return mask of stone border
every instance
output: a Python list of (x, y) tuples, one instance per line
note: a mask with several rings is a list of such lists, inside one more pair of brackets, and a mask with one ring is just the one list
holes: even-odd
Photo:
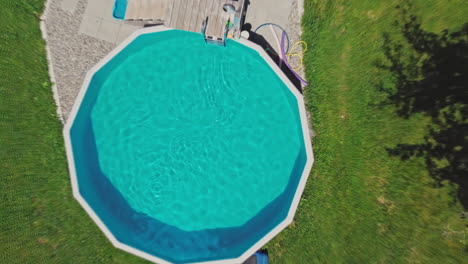
[(43, 13), (40, 17), (40, 28), (43, 41), (44, 39), (44, 44), (46, 52), (46, 61), (47, 59), (49, 78), (51, 83), (51, 87), (56, 105), (56, 110), (58, 118), (63, 124), (64, 122), (63, 113), (61, 107), (56, 81), (52, 59), (52, 54), (50, 49), (50, 45), (48, 43), (47, 33), (45, 21), (46, 21), (47, 17), (50, 7), (51, 0), (46, 0), (44, 7)]
[[(96, 214), (79, 192), (79, 189), (75, 167), (70, 135), (71, 127), (75, 119), (82, 101), (87, 90), (92, 77), (95, 73), (136, 38), (140, 35), (144, 34), (164, 31), (173, 29), (162, 26), (157, 26), (155, 27), (143, 28), (136, 31), (121, 43), (96, 65), (89, 70), (74, 104), (67, 122), (64, 127), (63, 132), (74, 198), (76, 199), (103, 232), (115, 247), (156, 263), (170, 264), (170, 262), (154, 256), (122, 243), (118, 241)], [(291, 82), (268, 55), (261, 47), (254, 43), (241, 38), (238, 42), (258, 52), (296, 97), (298, 104), (307, 158), (305, 166), (293, 200), (287, 216), (283, 221), (240, 256), (236, 258), (213, 261), (197, 262), (197, 264), (224, 264), (241, 263), (248, 258), (290, 224), (292, 223), (296, 211), (308, 177), (310, 173), (314, 160), (308, 126), (308, 121), (304, 101), (302, 96)]]

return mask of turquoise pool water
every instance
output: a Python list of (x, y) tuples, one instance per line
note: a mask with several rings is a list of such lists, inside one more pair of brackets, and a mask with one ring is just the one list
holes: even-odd
[(254, 51), (234, 41), (228, 41), (226, 47), (205, 44), (200, 34), (173, 30), (140, 36), (94, 75), (72, 128), (71, 135), (80, 192), (117, 239), (149, 253), (176, 262), (208, 260), (238, 256), (280, 222), (286, 215), (306, 161), (301, 124), (299, 117), (297, 100), (264, 60)]

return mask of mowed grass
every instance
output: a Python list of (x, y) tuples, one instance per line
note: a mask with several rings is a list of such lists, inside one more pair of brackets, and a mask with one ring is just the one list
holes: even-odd
[(43, 8), (43, 0), (19, 1), (10, 1), (0, 0), (0, 21), (0, 150), (0, 262), (9, 264), (48, 263), (145, 263), (145, 261), (114, 248), (97, 227), (72, 197), (63, 141), (61, 133), (62, 126), (57, 118), (55, 106), (48, 77), (44, 46), (40, 33), (38, 16)]
[[(391, 106), (385, 107), (377, 106), (386, 96), (378, 91), (377, 86), (381, 82), (392, 84), (391, 76), (374, 66), (376, 60), (385, 60), (381, 48), (383, 43), (382, 32), (388, 32), (398, 37), (398, 30), (392, 25), (398, 14), (394, 9), (398, 1), (371, 0), (345, 1), (306, 0), (303, 36), (310, 48), (305, 57), (307, 76), (311, 83), (305, 94), (316, 134), (313, 141), (316, 161), (293, 225), (287, 229), (267, 245), (273, 263), (463, 263), (468, 257), (461, 232), (465, 232), (466, 222), (459, 217), (463, 210), (454, 198), (450, 188), (434, 189), (422, 160), (401, 161), (396, 157), (389, 157), (385, 149), (400, 143), (414, 143), (422, 140), (428, 120), (421, 116), (405, 120), (397, 116)], [(47, 73), (44, 44), (40, 37), (38, 17), (43, 7), (43, 0), (19, 1), (0, 0), (0, 59), (0, 263), (145, 263), (145, 261), (114, 248), (72, 197), (61, 131), (62, 127), (57, 118)], [(464, 1), (415, 1), (415, 12), (420, 16), (427, 30), (459, 29), (468, 11)]]
[[(401, 160), (397, 157), (390, 157), (386, 148), (393, 148), (400, 143), (420, 143), (427, 132), (428, 118), (421, 115), (405, 119), (396, 115), (394, 106), (384, 106), (380, 103), (387, 97), (378, 88), (380, 84), (391, 86), (393, 81), (390, 73), (377, 68), (376, 63), (386, 63), (383, 51), (384, 31), (394, 40), (402, 39), (401, 30), (394, 24), (400, 14), (395, 7), (405, 1), (373, 0), (334, 1), (318, 0), (306, 0), (303, 21), (303, 38), (310, 46), (304, 58), (307, 78), (311, 83), (305, 92), (307, 106), (312, 116), (313, 129), (316, 133), (313, 143), (316, 160), (293, 225), (283, 232), (266, 246), (274, 263), (467, 263), (467, 221), (460, 216), (464, 209), (459, 204), (451, 186), (436, 189), (422, 159)], [(420, 17), (424, 29), (437, 33), (444, 29), (457, 30), (468, 20), (468, 5), (463, 1), (422, 0), (413, 2), (412, 13)]]

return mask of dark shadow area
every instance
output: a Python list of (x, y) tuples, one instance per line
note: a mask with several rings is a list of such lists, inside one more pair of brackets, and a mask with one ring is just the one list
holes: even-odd
[(157, 26), (164, 25), (164, 23), (159, 21), (149, 21), (147, 22), (143, 22), (144, 24), (143, 26), (144, 28)]
[[(252, 30), (252, 25), (249, 23), (247, 23), (243, 25), (242, 30), (245, 30), (249, 32), (249, 40), (253, 42), (262, 47), (273, 60), (279, 67), (280, 59), (280, 58), (273, 48), (268, 42), (262, 35), (257, 33)], [(280, 68), (297, 89), (302, 94), (302, 90), (301, 83), (295, 76), (287, 66), (283, 63), (281, 67)]]
[(423, 114), (431, 118), (431, 123), (427, 128), (427, 134), (422, 144), (400, 144), (387, 151), (394, 156), (398, 156), (403, 160), (407, 160), (413, 157), (420, 157), (424, 158), (429, 173), (436, 180), (437, 186), (442, 186), (445, 180), (458, 185), (458, 197), (464, 207), (468, 209), (468, 59), (468, 22), (460, 30), (453, 32), (446, 30), (439, 34), (428, 32), (422, 28), (420, 20), (409, 12), (409, 7), (399, 7), (402, 15), (397, 25), (402, 28), (403, 40), (392, 39), (386, 34), (384, 48), (388, 63), (378, 66), (393, 74), (395, 86), (384, 91), (389, 95), (385, 103), (396, 105), (398, 115), (404, 118), (408, 118), (417, 113)]

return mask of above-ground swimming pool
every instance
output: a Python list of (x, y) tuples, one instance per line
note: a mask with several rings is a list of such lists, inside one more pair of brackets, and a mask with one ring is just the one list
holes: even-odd
[(225, 47), (206, 44), (201, 34), (161, 28), (138, 30), (90, 72), (64, 131), (75, 196), (111, 240), (115, 246), (154, 261), (179, 263), (224, 260), (228, 263), (241, 262), (290, 223), (312, 164), (312, 156), (304, 108), (301, 96), (284, 76), (257, 46), (246, 41), (228, 40)]

